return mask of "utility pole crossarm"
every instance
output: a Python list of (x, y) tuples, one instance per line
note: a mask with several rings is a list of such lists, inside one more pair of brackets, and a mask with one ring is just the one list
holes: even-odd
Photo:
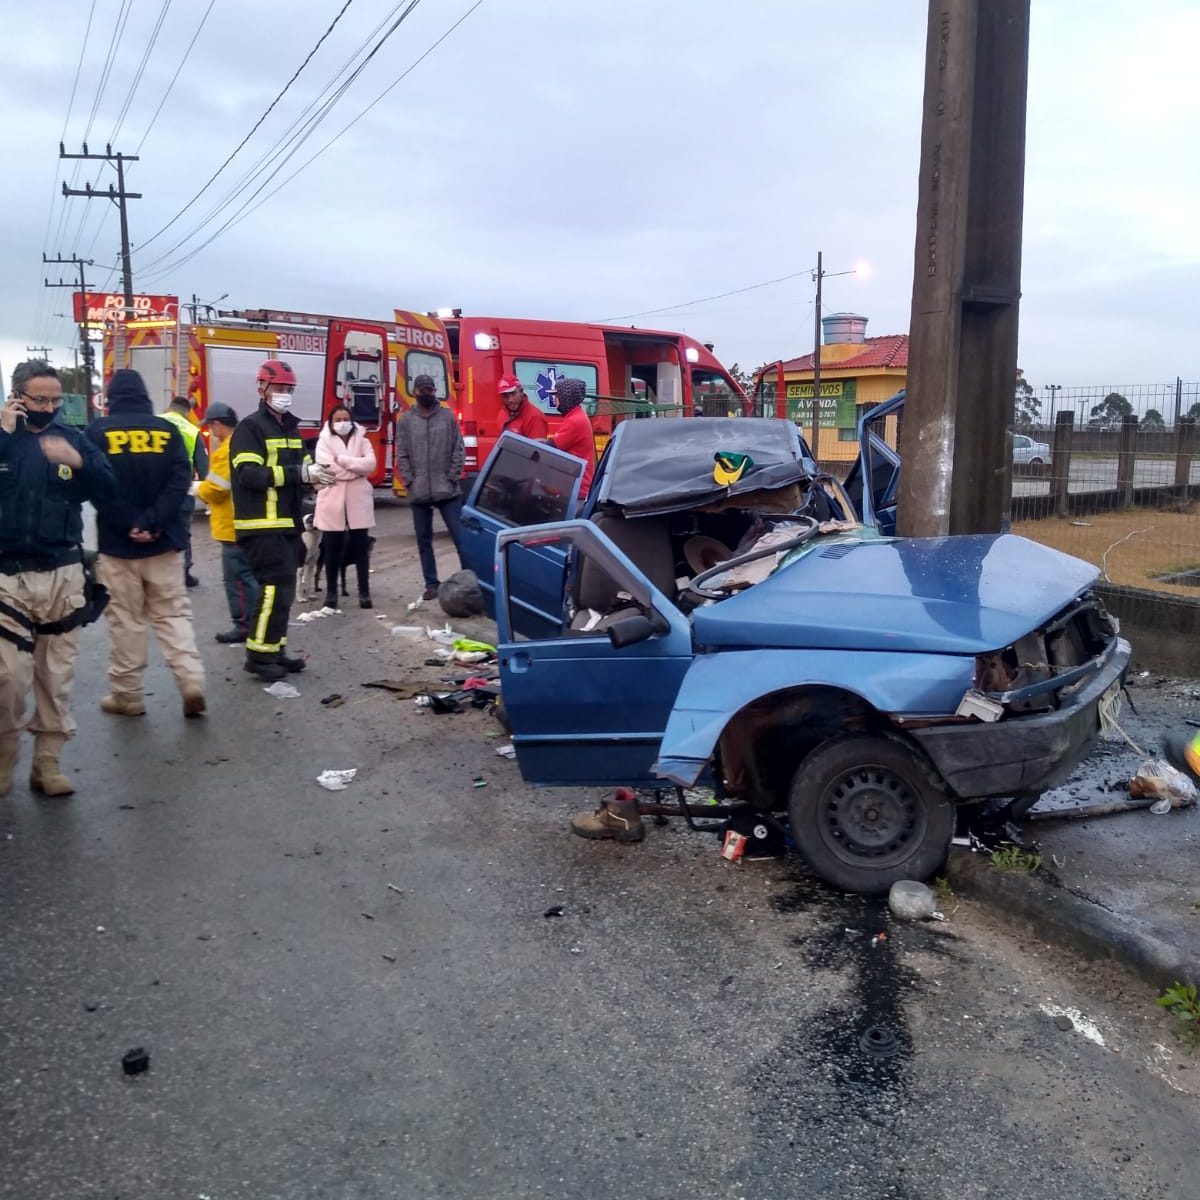
[(126, 200), (142, 198), (143, 193), (126, 192), (124, 172), (126, 163), (140, 161), (138, 155), (125, 155), (113, 152), (110, 144), (106, 145), (104, 153), (90, 153), (85, 142), (81, 154), (68, 154), (60, 141), (60, 159), (115, 162), (118, 178), (116, 187), (110, 184), (107, 190), (97, 191), (88, 182), (83, 189), (72, 189), (63, 181), (63, 193), (64, 197), (79, 196), (90, 199), (107, 198), (118, 206), (120, 216), (122, 279), (126, 317), (132, 316), (134, 308), (132, 277)]

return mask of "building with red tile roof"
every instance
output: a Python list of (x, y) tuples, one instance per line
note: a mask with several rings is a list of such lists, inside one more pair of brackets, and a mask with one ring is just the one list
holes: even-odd
[[(820, 430), (817, 447), (820, 460), (830, 462), (851, 460), (857, 456), (857, 422), (864, 411), (893, 396), (906, 386), (909, 338), (905, 333), (866, 338), (867, 318), (857, 314), (839, 313), (822, 318), (823, 344), (820, 350), (821, 379)], [(784, 415), (798, 423), (812, 445), (813, 353), (760, 367), (764, 382), (764, 415)]]

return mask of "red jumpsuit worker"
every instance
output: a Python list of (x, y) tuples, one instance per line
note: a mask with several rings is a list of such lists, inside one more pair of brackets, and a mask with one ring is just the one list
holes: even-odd
[(558, 410), (563, 419), (556, 432), (550, 441), (558, 449), (582, 460), (585, 464), (578, 498), (582, 502), (587, 496), (593, 476), (596, 464), (594, 431), (589, 417), (583, 406), (585, 387), (583, 380), (563, 377), (557, 380), (555, 387)]
[(516, 376), (504, 375), (498, 381), (497, 388), (501, 402), (508, 415), (500, 432), (510, 431), (533, 440), (544, 441), (548, 438), (548, 424), (543, 413), (530, 402), (520, 380)]

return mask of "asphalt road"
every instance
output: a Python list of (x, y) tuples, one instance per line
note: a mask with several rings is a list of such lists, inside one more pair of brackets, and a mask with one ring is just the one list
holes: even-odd
[[(651, 828), (641, 847), (589, 843), (569, 836), (567, 818), (594, 796), (524, 788), (515, 764), (497, 757), (487, 714), (437, 716), (362, 682), (378, 678), (436, 681), (427, 642), (386, 632), (416, 592), (415, 554), (403, 509), (382, 512), (374, 614), (357, 610), (293, 630), (293, 648), (311, 656), (297, 699), (276, 701), (240, 670), (240, 652), (211, 642), (226, 622), (215, 557), (198, 524), (197, 625), (210, 670), (208, 719), (184, 723), (172, 684), (155, 657), (148, 716), (131, 720), (101, 715), (105, 634), (88, 632), (76, 692), (80, 733), (65, 758), (80, 790), (70, 801), (34, 800), (21, 781), (0, 804), (0, 1196), (28, 1200), (356, 1200), (530, 1197), (930, 1200), (1200, 1198), (1194, 1163), (1200, 1068), (1180, 1052), (1150, 994), (1119, 973), (1011, 936), (984, 910), (952, 898), (946, 924), (902, 926), (876, 903), (827, 893), (789, 860), (732, 866), (718, 858), (716, 838), (673, 825)], [(360, 774), (342, 793), (316, 786), (320, 770), (355, 766)], [(1055, 1024), (1055, 1008), (1079, 1010), (1105, 1044)], [(124, 1077), (120, 1057), (135, 1045), (150, 1052), (149, 1073)], [(880, 1058), (861, 1046), (871, 1028), (897, 1052)]]
[[(1106, 458), (1072, 457), (1068, 489), (1070, 493), (1084, 493), (1094, 491), (1111, 491), (1117, 488), (1118, 461), (1116, 457)], [(1172, 459), (1140, 459), (1135, 462), (1134, 483), (1135, 488), (1174, 486), (1176, 462)], [(1047, 495), (1050, 487), (1049, 479), (1013, 474), (1013, 496)], [(1200, 461), (1193, 459), (1190, 477), (1192, 483), (1200, 482)]]

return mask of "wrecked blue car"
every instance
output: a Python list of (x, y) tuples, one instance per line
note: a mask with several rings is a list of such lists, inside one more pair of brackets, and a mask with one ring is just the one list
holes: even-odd
[(854, 892), (879, 893), (901, 878), (928, 878), (945, 861), (959, 806), (997, 799), (1018, 814), (1070, 773), (1114, 713), (1131, 651), (1091, 590), (1098, 572), (1087, 563), (1012, 535), (909, 539), (882, 535), (877, 514), (892, 507), (898, 461), (882, 439), (864, 430), (864, 460), (846, 489), (818, 471), (795, 425), (783, 420), (678, 418), (625, 421), (616, 428), (582, 508), (578, 507), (580, 462), (544, 444), (504, 434), (484, 467), (464, 509), (463, 557), (478, 576), (497, 624), (503, 698), (522, 776), (533, 785), (594, 787), (628, 785), (647, 795), (705, 785), (765, 828), (788, 826), (796, 849), (824, 881)]

